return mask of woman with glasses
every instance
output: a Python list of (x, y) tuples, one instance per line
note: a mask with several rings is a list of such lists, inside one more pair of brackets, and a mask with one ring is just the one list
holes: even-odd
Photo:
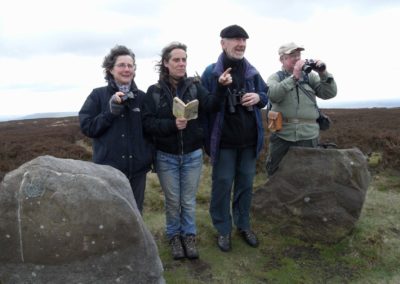
[(107, 86), (97, 88), (93, 90), (84, 103), (79, 113), (81, 131), (87, 136), (93, 139), (93, 162), (100, 164), (109, 165), (123, 172), (129, 180), (139, 211), (142, 212), (143, 208), (144, 194), (146, 182), (146, 174), (151, 169), (152, 155), (151, 147), (143, 133), (141, 118), (141, 104), (145, 93), (138, 89), (134, 81), (136, 68), (134, 52), (124, 46), (116, 45), (105, 57), (102, 66), (104, 70)]

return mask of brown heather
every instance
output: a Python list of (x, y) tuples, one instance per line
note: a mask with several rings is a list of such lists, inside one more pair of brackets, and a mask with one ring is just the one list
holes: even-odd
[[(56, 157), (86, 160), (91, 160), (91, 141), (80, 132), (78, 117), (68, 117), (66, 118), (50, 118), (14, 121), (0, 122), (0, 180), (8, 172), (14, 169), (38, 156), (45, 155), (51, 155)], [(369, 156), (375, 153), (381, 157), (380, 163), (373, 170), (392, 169), (400, 169), (400, 108), (373, 108), (371, 109), (327, 109), (323, 111), (329, 115), (333, 122), (331, 128), (327, 131), (321, 132), (321, 142), (333, 142), (340, 148), (358, 147), (362, 152)], [(266, 130), (265, 145), (257, 166), (258, 172), (264, 172), (266, 155), (268, 148), (268, 140), (269, 132)], [(264, 119), (265, 123), (265, 114), (263, 114)]]

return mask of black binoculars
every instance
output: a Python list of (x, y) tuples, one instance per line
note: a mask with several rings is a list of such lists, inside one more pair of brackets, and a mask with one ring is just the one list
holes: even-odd
[[(246, 93), (246, 91), (244, 89), (240, 90), (239, 91), (235, 89), (232, 91), (231, 92), (229, 88), (228, 91), (229, 93), (227, 98), (228, 100), (228, 112), (232, 114), (236, 112), (236, 107), (237, 105), (241, 105), (242, 98)], [(253, 106), (250, 106), (246, 107), (247, 112), (248, 111), (253, 111)]]
[(325, 71), (326, 67), (327, 66), (323, 63), (320, 63), (318, 66), (315, 61), (316, 60), (310, 59), (305, 59), (305, 63), (302, 68), (302, 71), (306, 72), (304, 73), (309, 73), (313, 70), (320, 72)]

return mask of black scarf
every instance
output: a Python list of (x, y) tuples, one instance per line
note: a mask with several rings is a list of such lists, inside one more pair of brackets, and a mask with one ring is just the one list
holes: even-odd
[(223, 66), (225, 71), (229, 67), (233, 68), (232, 69), (230, 73), (233, 81), (230, 87), (231, 91), (235, 90), (239, 91), (244, 89), (245, 87), (245, 72), (244, 59), (240, 59), (238, 60), (229, 58), (224, 52), (223, 61)]

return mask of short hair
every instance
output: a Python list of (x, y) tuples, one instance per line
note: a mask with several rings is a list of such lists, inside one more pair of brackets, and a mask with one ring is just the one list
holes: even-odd
[(161, 57), (160, 61), (156, 63), (156, 70), (157, 68), (160, 75), (159, 74), (159, 79), (162, 80), (167, 79), (169, 75), (169, 70), (163, 65), (164, 61), (168, 61), (171, 57), (171, 52), (175, 49), (181, 49), (187, 52), (187, 47), (185, 44), (178, 42), (174, 41), (176, 42), (172, 42), (163, 48), (161, 53)]
[(110, 71), (114, 66), (116, 61), (119, 56), (127, 55), (132, 57), (133, 61), (135, 61), (135, 55), (132, 50), (122, 45), (117, 45), (111, 49), (109, 53), (105, 56), (102, 65), (103, 69), (104, 67), (105, 79), (108, 83), (113, 77)]

